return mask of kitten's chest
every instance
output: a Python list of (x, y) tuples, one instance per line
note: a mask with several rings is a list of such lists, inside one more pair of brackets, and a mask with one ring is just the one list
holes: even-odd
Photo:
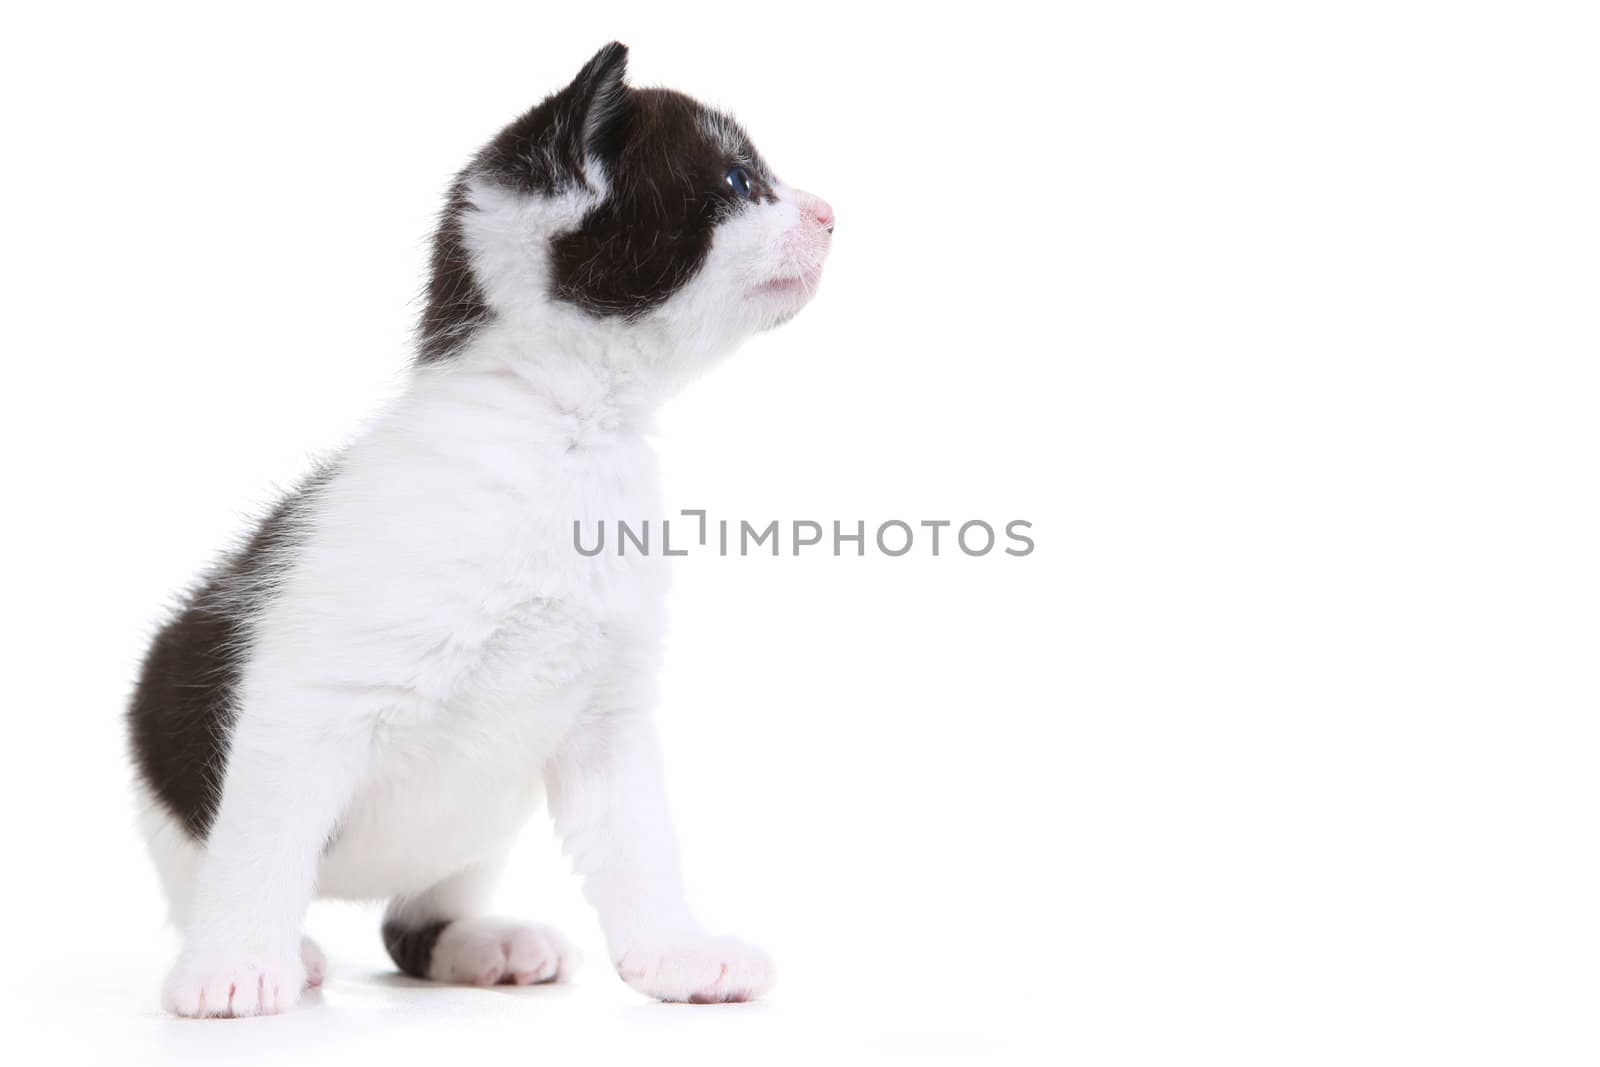
[[(596, 693), (619, 674), (637, 669), (639, 650), (655, 644), (666, 591), (660, 558), (638, 554), (586, 556), (574, 547), (571, 514), (590, 524), (655, 506), (653, 480), (617, 471), (611, 481), (583, 488), (568, 470), (562, 479), (546, 478), (538, 495), (501, 479), (486, 499), (459, 501), (486, 524), (476, 539), (463, 535), (451, 545), (453, 560), (432, 584), (433, 608), (422, 614), (432, 631), (415, 669), (415, 697), (387, 708), (376, 725), (370, 766), (345, 820), (339, 846), (325, 860), (323, 875), (327, 893), (360, 897), (420, 888), (481, 855), (516, 831), (539, 801), (543, 769), (592, 707)], [(394, 826), (408, 827), (404, 843), (394, 840)], [(519, 509), (517, 499), (539, 502)]]
[[(575, 683), (605, 670), (619, 642), (650, 638), (661, 626), (668, 577), (664, 557), (635, 549), (618, 553), (614, 533), (620, 521), (639, 529), (644, 519), (660, 514), (659, 491), (653, 467), (637, 468), (615, 462), (602, 469), (572, 469), (528, 487), (522, 497), (525, 508), (505, 514), (504, 523), (481, 550), (463, 587), (470, 592), (456, 599), (451, 641), (475, 668), (467, 672), (476, 699), (519, 698)], [(610, 535), (603, 551), (592, 552), (592, 539), (602, 527)]]

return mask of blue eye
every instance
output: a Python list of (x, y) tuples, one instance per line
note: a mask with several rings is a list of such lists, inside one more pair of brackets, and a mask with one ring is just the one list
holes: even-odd
[(726, 181), (735, 194), (742, 199), (749, 200), (753, 195), (753, 189), (749, 174), (743, 167), (735, 166), (726, 173)]

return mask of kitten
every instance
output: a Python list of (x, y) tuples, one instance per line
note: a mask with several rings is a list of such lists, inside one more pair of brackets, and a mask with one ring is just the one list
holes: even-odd
[(754, 946), (703, 932), (686, 905), (663, 793), (652, 693), (663, 628), (665, 577), (659, 555), (584, 556), (573, 549), (572, 525), (663, 514), (649, 433), (654, 410), (679, 387), (753, 333), (789, 319), (815, 292), (834, 224), (829, 205), (778, 180), (734, 121), (678, 93), (625, 85), (626, 48), (609, 43), (567, 85), (506, 128), (458, 175), (439, 220), (414, 370), (404, 395), (266, 517), (246, 544), (203, 580), (148, 650), (128, 717), (150, 847), (185, 944), (164, 989), (164, 1006), (180, 1016), (250, 1015), (285, 1010), (324, 975), (323, 956), (299, 931), (311, 897), (387, 898), (382, 936), (398, 968), (419, 978), (480, 984), (554, 982), (572, 973), (577, 953), (555, 930), (484, 914), (511, 842), (544, 797), (601, 923), (615, 967), (632, 988), (667, 1001), (716, 1002), (760, 997), (775, 980), (771, 960)]

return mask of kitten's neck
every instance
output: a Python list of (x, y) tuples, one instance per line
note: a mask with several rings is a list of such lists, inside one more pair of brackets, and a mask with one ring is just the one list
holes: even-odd
[(676, 389), (658, 356), (643, 347), (637, 330), (607, 329), (590, 318), (575, 322), (545, 306), (533, 314), (518, 316), (502, 314), (486, 324), (445, 364), (419, 369), (418, 374), (498, 380), (508, 390), (560, 419), (575, 419), (597, 431), (650, 433), (656, 411)]

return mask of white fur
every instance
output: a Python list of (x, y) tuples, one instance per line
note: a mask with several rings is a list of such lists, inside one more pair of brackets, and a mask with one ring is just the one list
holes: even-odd
[(560, 933), (546, 926), (520, 923), (489, 917), (472, 917), (453, 922), (445, 930), (436, 945), (430, 962), (429, 977), (438, 981), (489, 986), (497, 984), (527, 985), (558, 981), (572, 973), (579, 962), (579, 955)]
[[(153, 802), (144, 827), (186, 942), (163, 997), (178, 1015), (252, 1014), (288, 1008), (319, 963), (302, 951), (300, 924), (311, 897), (392, 898), (392, 917), (466, 919), (440, 942), (433, 969), (445, 980), (549, 979), (570, 971), (576, 956), (553, 931), (479, 918), (507, 847), (545, 795), (623, 976), (639, 991), (670, 1000), (744, 999), (762, 994), (774, 979), (769, 959), (755, 948), (702, 933), (683, 898), (651, 715), (668, 577), (661, 556), (580, 555), (572, 545), (572, 524), (663, 515), (650, 431), (653, 411), (668, 395), (752, 333), (791, 316), (809, 296), (829, 242), (813, 197), (783, 187), (778, 204), (754, 204), (718, 229), (707, 263), (683, 290), (638, 322), (597, 318), (544, 297), (548, 243), (605, 196), (604, 176), (596, 168), (587, 185), (545, 200), (474, 185), (465, 236), (496, 316), (452, 359), (418, 368), (404, 394), (339, 456), (334, 476), (313, 495), (296, 549), (273, 571), (271, 595), (250, 636), (219, 810), (203, 851)], [(799, 287), (762, 288), (791, 277)]]

